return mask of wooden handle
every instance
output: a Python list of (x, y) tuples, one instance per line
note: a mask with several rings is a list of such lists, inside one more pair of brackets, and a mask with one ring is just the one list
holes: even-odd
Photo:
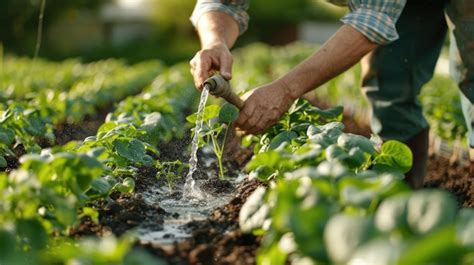
[(209, 93), (217, 97), (221, 97), (223, 98), (228, 102), (240, 109), (242, 109), (244, 105), (244, 101), (236, 94), (233, 92), (228, 81), (224, 79), (221, 75), (215, 75), (205, 81), (204, 84), (209, 89)]

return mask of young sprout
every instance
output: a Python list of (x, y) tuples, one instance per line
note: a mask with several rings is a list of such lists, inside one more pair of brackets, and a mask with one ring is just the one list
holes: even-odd
[[(224, 174), (223, 157), (225, 145), (232, 123), (238, 118), (239, 114), (238, 108), (230, 104), (226, 103), (221, 108), (217, 105), (209, 105), (204, 109), (203, 122), (203, 127), (201, 132), (199, 144), (201, 146), (207, 143), (212, 144), (213, 151), (216, 156), (219, 168), (219, 176), (222, 180), (225, 178)], [(187, 120), (192, 123), (196, 122), (197, 113), (187, 117)], [(222, 134), (223, 134), (223, 138), (221, 142), (219, 141)]]

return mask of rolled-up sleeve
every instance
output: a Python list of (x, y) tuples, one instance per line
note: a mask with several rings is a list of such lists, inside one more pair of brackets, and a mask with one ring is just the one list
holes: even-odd
[(395, 25), (406, 3), (406, 0), (349, 0), (349, 6), (352, 11), (340, 20), (345, 24), (350, 25), (360, 32), (373, 42), (381, 45), (391, 43), (399, 38)]
[(217, 11), (225, 13), (229, 15), (239, 24), (239, 29), (240, 35), (247, 30), (248, 26), (249, 17), (247, 11), (249, 3), (249, 0), (229, 0), (225, 1), (219, 0), (198, 0), (195, 7), (190, 19), (193, 25), (196, 27), (199, 20), (203, 14), (213, 11)]

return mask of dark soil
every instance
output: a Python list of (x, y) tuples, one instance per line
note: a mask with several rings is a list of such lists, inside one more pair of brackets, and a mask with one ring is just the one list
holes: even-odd
[[(52, 142), (44, 138), (40, 138), (36, 140), (42, 149), (58, 145), (63, 145), (70, 141), (77, 140), (81, 141), (87, 137), (93, 135), (95, 135), (98, 129), (104, 122), (106, 115), (113, 109), (112, 105), (98, 109), (96, 114), (92, 115), (88, 115), (79, 124), (66, 122), (66, 121), (60, 123), (55, 126), (54, 133), (56, 140)], [(13, 150), (16, 156), (6, 156), (7, 166), (4, 170), (7, 173), (19, 167), (20, 165), (19, 158), (27, 153), (23, 145), (18, 145)]]
[(235, 197), (226, 205), (215, 210), (206, 221), (192, 222), (186, 225), (186, 229), (193, 231), (192, 238), (180, 242), (166, 248), (155, 247), (150, 244), (140, 246), (155, 255), (166, 260), (172, 264), (255, 264), (256, 252), (259, 246), (260, 238), (255, 236), (241, 233), (238, 226), (238, 215), (243, 204), (249, 195), (261, 184), (256, 181), (244, 181), (237, 189)]
[(466, 164), (462, 165), (450, 164), (449, 159), (438, 156), (433, 156), (429, 158), (428, 165), (428, 174), (425, 180), (424, 186), (428, 188), (440, 188), (451, 192), (457, 199), (459, 206), (469, 208), (474, 207), (474, 173), (470, 171), (470, 165)]
[(163, 222), (163, 217), (167, 213), (158, 206), (150, 206), (145, 203), (142, 196), (139, 194), (123, 193), (125, 194), (112, 194), (111, 200), (100, 199), (91, 206), (99, 211), (99, 224), (94, 223), (89, 217), (83, 218), (81, 224), (70, 231), (70, 236), (78, 236), (93, 235), (102, 236), (112, 233), (116, 235), (120, 235), (131, 229), (135, 228), (140, 224), (150, 226), (157, 230), (161, 229)]
[(7, 167), (5, 168), (5, 172), (8, 173), (13, 170), (19, 167), (20, 163), (18, 158), (27, 153), (23, 145), (19, 145), (13, 149), (13, 151), (15, 154), (15, 156), (5, 156), (5, 158), (7, 162)]
[(56, 137), (55, 145), (63, 145), (70, 141), (77, 140), (82, 140), (89, 136), (95, 135), (99, 127), (103, 124), (107, 114), (113, 110), (113, 106), (112, 104), (105, 107), (98, 109), (96, 113), (92, 115), (87, 115), (79, 124), (75, 123), (71, 123), (66, 121), (60, 123), (55, 126), (54, 133)]

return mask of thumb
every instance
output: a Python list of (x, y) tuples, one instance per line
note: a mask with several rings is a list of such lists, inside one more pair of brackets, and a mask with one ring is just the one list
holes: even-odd
[(225, 55), (221, 55), (220, 60), (220, 73), (226, 80), (230, 80), (232, 77), (232, 57), (228, 55), (224, 54)]

